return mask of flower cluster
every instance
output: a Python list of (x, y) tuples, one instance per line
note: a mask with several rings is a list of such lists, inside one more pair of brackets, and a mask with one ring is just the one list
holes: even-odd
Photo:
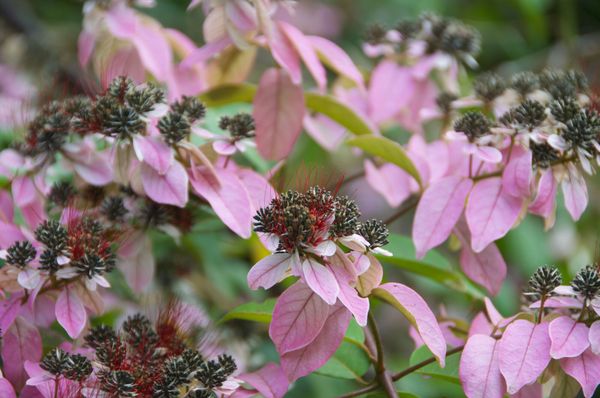
[(35, 386), (41, 391), (50, 384), (66, 396), (79, 397), (93, 397), (100, 396), (108, 398), (127, 397), (166, 398), (228, 396), (238, 388), (238, 382), (231, 376), (238, 370), (234, 359), (225, 353), (214, 359), (208, 359), (190, 344), (194, 339), (194, 321), (187, 319), (177, 319), (185, 314), (180, 311), (171, 309), (160, 314), (154, 323), (140, 313), (126, 319), (119, 332), (103, 325), (94, 328), (85, 336), (86, 348), (82, 351), (84, 355), (66, 352), (59, 348), (54, 349), (47, 353), (37, 367), (30, 366), (28, 385)]
[(474, 57), (478, 55), (480, 48), (480, 37), (477, 31), (459, 21), (446, 18), (434, 14), (428, 13), (423, 15), (417, 20), (403, 20), (397, 23), (394, 28), (387, 30), (379, 25), (375, 25), (368, 30), (364, 47), (365, 53), (370, 56), (389, 55), (396, 53), (403, 53), (412, 57), (424, 54), (443, 53), (453, 57), (471, 66), (477, 65)]
[[(590, 265), (580, 269), (568, 286), (560, 286), (562, 279), (556, 267), (540, 267), (531, 277), (526, 295), (535, 300), (525, 311), (506, 319), (495, 310), (489, 301), (486, 302), (487, 317), (479, 317), (472, 324), (461, 360), (460, 371), (461, 381), (467, 397), (490, 396), (501, 396), (505, 393), (513, 394), (528, 391), (532, 394), (538, 394), (539, 386), (533, 383), (546, 383), (553, 379), (553, 394), (560, 391), (567, 377), (572, 377), (579, 383), (585, 397), (591, 397), (600, 383), (599, 379), (593, 375), (600, 371), (600, 274), (597, 265)], [(537, 378), (552, 366), (550, 361), (556, 361), (558, 366), (551, 372), (552, 377)], [(478, 366), (482, 366), (490, 370), (485, 383), (482, 375), (474, 369)]]

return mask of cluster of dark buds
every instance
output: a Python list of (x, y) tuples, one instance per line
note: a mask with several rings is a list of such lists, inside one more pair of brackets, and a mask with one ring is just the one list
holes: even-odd
[(394, 28), (389, 30), (379, 25), (372, 26), (367, 32), (365, 40), (370, 46), (386, 46), (396, 51), (402, 52), (412, 47), (414, 49), (416, 43), (425, 45), (425, 52), (429, 54), (440, 52), (448, 54), (472, 67), (476, 66), (475, 57), (480, 51), (481, 38), (477, 30), (457, 20), (443, 17), (430, 13), (426, 13), (416, 20), (401, 20)]
[(355, 236), (359, 236), (374, 248), (379, 247), (387, 243), (388, 230), (381, 221), (371, 220), (361, 223), (359, 220), (361, 213), (355, 202), (346, 196), (336, 196), (330, 192), (320, 187), (313, 187), (304, 193), (291, 190), (281, 194), (271, 202), (269, 206), (260, 209), (254, 217), (254, 230), (259, 233), (264, 234), (277, 239), (278, 243), (277, 251), (290, 253), (295, 252), (301, 253), (314, 251), (320, 245), (333, 239)]
[(239, 113), (231, 117), (227, 116), (222, 117), (219, 122), (219, 127), (223, 130), (227, 130), (231, 135), (234, 140), (238, 140), (246, 138), (251, 138), (255, 136), (255, 123), (253, 118), (251, 114), (245, 113)]
[(193, 124), (204, 117), (206, 112), (204, 105), (199, 102), (195, 97), (186, 96), (172, 105), (170, 111), (158, 121), (158, 128), (165, 141), (170, 145), (175, 145), (181, 141), (188, 138), (191, 133), (191, 129)]
[(54, 348), (45, 355), (40, 363), (41, 368), (52, 375), (56, 378), (63, 377), (71, 381), (81, 382), (87, 379), (93, 372), (91, 361), (85, 357), (79, 354), (71, 354), (66, 352), (59, 348)]
[(40, 245), (36, 246), (30, 241), (17, 241), (7, 249), (4, 255), (5, 263), (23, 269), (30, 267), (35, 272), (43, 271), (60, 279), (69, 279), (77, 277), (82, 277), (89, 289), (95, 290), (97, 284), (108, 287), (108, 283), (103, 276), (114, 269), (116, 260), (114, 248), (114, 234), (108, 232), (99, 221), (86, 216), (72, 217), (66, 226), (55, 220), (47, 220), (41, 223), (33, 234)]
[(220, 390), (227, 388), (227, 383), (237, 368), (233, 358), (227, 355), (222, 355), (215, 359), (208, 360), (197, 350), (190, 347), (191, 336), (181, 325), (176, 316), (162, 314), (154, 324), (147, 317), (138, 314), (127, 319), (119, 332), (105, 326), (94, 327), (85, 338), (86, 343), (94, 352), (94, 363), (98, 364), (96, 374), (98, 379), (97, 388), (108, 398), (127, 397), (169, 398), (190, 397), (215, 397)]

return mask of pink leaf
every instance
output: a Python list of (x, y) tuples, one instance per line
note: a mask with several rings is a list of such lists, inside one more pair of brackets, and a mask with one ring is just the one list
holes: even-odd
[(417, 330), (424, 342), (437, 359), (442, 367), (445, 365), (446, 343), (436, 318), (422, 297), (412, 289), (404, 285), (397, 283), (386, 283), (373, 290), (374, 294), (388, 302), (401, 312)]
[(111, 182), (113, 177), (113, 171), (110, 163), (103, 154), (92, 153), (86, 163), (80, 162), (74, 163), (74, 169), (80, 177), (91, 185), (102, 186)]
[(275, 24), (269, 29), (266, 36), (272, 55), (275, 60), (289, 75), (294, 85), (300, 85), (302, 78), (300, 62), (300, 57), (296, 50), (288, 38), (283, 33), (279, 25)]
[(161, 31), (159, 27), (139, 23), (137, 29), (136, 33), (132, 40), (144, 65), (159, 81), (169, 81), (172, 71), (172, 53), (168, 41)]
[(135, 135), (133, 142), (133, 147), (138, 160), (142, 161), (151, 167), (160, 174), (163, 175), (168, 171), (174, 160), (173, 152), (167, 144), (158, 137), (154, 136), (143, 136)]
[(510, 395), (510, 398), (543, 398), (542, 389), (542, 384), (535, 383), (525, 386), (520, 390), (516, 394)]
[[(338, 298), (342, 303), (354, 316), (358, 324), (363, 327), (367, 325), (367, 319), (369, 308), (369, 300), (365, 297), (360, 297), (357, 291), (351, 285), (355, 278), (345, 269), (348, 267), (353, 267), (343, 252), (342, 253), (338, 252), (331, 260), (332, 267), (330, 267), (339, 287), (339, 293)], [(340, 264), (343, 262), (350, 263), (348, 264)]]
[(576, 170), (574, 166), (570, 165), (569, 166), (567, 177), (562, 181), (561, 186), (565, 202), (565, 207), (575, 222), (580, 218), (588, 203), (588, 194), (586, 182), (582, 175)]
[(537, 193), (536, 197), (529, 207), (530, 212), (541, 216), (547, 218), (551, 215), (555, 207), (555, 201), (557, 186), (556, 181), (553, 174), (552, 169), (548, 169), (543, 171), (538, 184)]
[(459, 176), (449, 176), (438, 181), (427, 188), (420, 201), (416, 210), (412, 233), (418, 259), (422, 257), (426, 254), (428, 250), (438, 245), (446, 240), (462, 214), (466, 199), (473, 185), (472, 180), (463, 178)]
[(287, 275), (291, 265), (292, 255), (285, 253), (275, 253), (262, 259), (251, 268), (247, 276), (249, 288), (256, 290), (260, 287), (265, 289), (269, 289), (277, 283), (284, 279)]
[(461, 269), (469, 278), (483, 286), (493, 295), (498, 294), (507, 272), (506, 264), (500, 252), (494, 243), (489, 245), (479, 253), (473, 252), (469, 244), (471, 239), (469, 230), (463, 218), (457, 225), (456, 233), (463, 246), (461, 251), (460, 260)]
[(13, 294), (8, 300), (6, 299), (0, 301), (0, 330), (4, 331), (8, 329), (13, 323), (19, 313), (22, 306), (23, 294)]
[(273, 363), (269, 363), (257, 371), (250, 373), (245, 373), (236, 377), (249, 384), (253, 387), (266, 398), (282, 398), (287, 392), (289, 385), (287, 377), (279, 365)]
[(56, 302), (55, 309), (56, 318), (59, 323), (67, 332), (71, 338), (77, 338), (84, 328), (87, 320), (87, 315), (83, 303), (74, 290), (67, 285), (60, 294)]
[(349, 56), (336, 44), (324, 38), (317, 36), (309, 36), (308, 38), (322, 60), (328, 66), (338, 73), (355, 82), (360, 87), (364, 86), (363, 76)]
[(329, 267), (320, 263), (316, 260), (310, 257), (302, 262), (302, 270), (305, 281), (312, 290), (316, 293), (327, 303), (331, 305), (335, 304), (340, 289), (335, 277)]
[(4, 398), (16, 398), (16, 394), (14, 389), (10, 382), (7, 379), (0, 377), (0, 396)]
[(302, 123), (305, 111), (304, 97), (302, 88), (293, 84), (288, 75), (282, 70), (271, 68), (266, 71), (261, 78), (257, 92), (253, 102), (254, 106), (253, 115), (256, 122), (256, 137), (257, 149), (262, 156), (271, 160), (280, 160), (286, 157), (291, 151), (302, 130)]
[(595, 321), (591, 326), (589, 332), (589, 340), (592, 352), (597, 355), (600, 355), (600, 321)]
[(276, 192), (265, 177), (250, 169), (238, 169), (236, 173), (249, 195), (253, 214), (261, 208), (269, 205), (272, 199), (276, 197)]
[(504, 192), (502, 188), (502, 181), (499, 177), (483, 180), (478, 182), (473, 189), (470, 195), (466, 210), (466, 219), (472, 236), (471, 243), (473, 250), (478, 253), (485, 249), (489, 244), (502, 237), (509, 231), (518, 219), (523, 201)]
[(94, 47), (96, 38), (94, 34), (84, 29), (80, 34), (78, 40), (78, 59), (81, 66), (85, 67), (88, 63), (93, 52)]
[(40, 333), (35, 326), (27, 321), (23, 317), (18, 317), (10, 328), (3, 334), (2, 357), (4, 365), (3, 370), (13, 386), (19, 390), (24, 386), (27, 379), (27, 375), (24, 368), (24, 363), (26, 360), (35, 361), (40, 361), (42, 354), (42, 345)]
[(469, 398), (502, 398), (506, 389), (498, 364), (498, 344), (497, 340), (491, 337), (477, 334), (469, 338), (465, 346), (460, 360), (459, 375), (465, 394)]
[(339, 305), (329, 307), (329, 315), (325, 317), (325, 323), (319, 334), (312, 343), (300, 349), (294, 351), (288, 352), (281, 356), (281, 365), (289, 380), (292, 381), (309, 374), (320, 367), (324, 365), (335, 352), (341, 343), (350, 321), (351, 315), (343, 306)]
[(565, 373), (577, 380), (582, 387), (585, 398), (591, 398), (594, 394), (595, 389), (600, 383), (600, 356), (596, 355), (590, 350), (588, 349), (580, 356), (573, 358), (565, 358), (560, 360), (561, 366)]
[(524, 386), (533, 383), (545, 369), (549, 363), (551, 358), (549, 352), (551, 343), (548, 334), (548, 323), (537, 324), (537, 325), (525, 320), (516, 320), (507, 327), (499, 343), (499, 354), (500, 370), (505, 378), (507, 384), (508, 394), (515, 394)]
[(174, 162), (166, 173), (162, 175), (144, 162), (141, 167), (141, 175), (144, 192), (153, 200), (158, 203), (172, 205), (180, 207), (184, 207), (188, 200), (188, 174), (182, 165), (178, 162)]
[(588, 327), (583, 323), (577, 322), (568, 316), (560, 316), (549, 323), (549, 334), (551, 342), (550, 354), (552, 358), (557, 359), (568, 357), (575, 357), (580, 355), (589, 347), (590, 343), (588, 339)]
[(391, 163), (387, 163), (378, 168), (370, 161), (366, 160), (364, 164), (366, 181), (375, 191), (382, 195), (387, 202), (392, 207), (396, 207), (403, 203), (411, 194), (410, 184), (411, 178), (406, 172), (399, 167)]
[(518, 198), (530, 196), (532, 175), (532, 152), (517, 146), (513, 148), (513, 149), (509, 163), (505, 167), (502, 177), (502, 183), (505, 191), (509, 194)]
[(127, 282), (134, 292), (140, 293), (147, 289), (152, 282), (155, 271), (155, 260), (152, 251), (152, 243), (150, 237), (142, 231), (134, 233), (128, 237), (119, 250), (119, 268), (123, 273)]
[(370, 295), (372, 290), (380, 285), (382, 281), (383, 277), (383, 268), (379, 260), (370, 253), (367, 255), (370, 265), (366, 272), (358, 276), (356, 284), (357, 289), (364, 298)]
[(243, 238), (249, 238), (251, 233), (252, 216), (253, 218), (252, 206), (248, 192), (243, 184), (235, 173), (227, 169), (215, 169), (218, 180), (207, 169), (198, 167), (192, 170), (191, 183), (194, 191), (208, 201), (215, 212), (223, 222), (234, 232)]
[(14, 215), (14, 205), (11, 196), (8, 192), (3, 190), (4, 191), (0, 191), (0, 222), (8, 223), (12, 223)]
[(308, 38), (297, 28), (292, 25), (285, 22), (279, 22), (279, 25), (282, 31), (293, 45), (315, 80), (319, 89), (325, 89), (327, 83), (326, 72), (319, 59), (316, 52)]
[(323, 327), (330, 307), (305, 284), (299, 281), (286, 290), (277, 300), (273, 313), (273, 318), (269, 328), (269, 335), (274, 343), (279, 353), (283, 355), (287, 352), (293, 351), (304, 347), (311, 343), (317, 336)]
[(414, 93), (416, 85), (410, 67), (404, 67), (391, 60), (386, 60), (379, 63), (377, 67), (373, 70), (370, 83), (370, 89), (368, 94), (369, 104), (369, 113), (373, 121), (377, 124), (388, 121), (398, 115), (412, 97)]
[(17, 176), (12, 182), (11, 189), (12, 187), (12, 195), (16, 205), (20, 207), (26, 206), (32, 203), (36, 200), (37, 194), (37, 190), (34, 183), (32, 179), (26, 176)]

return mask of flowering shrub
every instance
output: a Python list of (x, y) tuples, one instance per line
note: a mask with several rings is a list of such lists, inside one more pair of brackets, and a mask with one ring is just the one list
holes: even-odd
[[(361, 69), (341, 47), (324, 37), (306, 34), (293, 23), (294, 2), (261, 0), (192, 1), (188, 8), (202, 7), (204, 43), (200, 47), (183, 33), (163, 26), (138, 8), (154, 6), (154, 1), (99, 0), (86, 2), (78, 47), (80, 65), (100, 82), (96, 89), (46, 100), (18, 79), (10, 96), (10, 107), (35, 97), (33, 111), (11, 128), (24, 132), (0, 153), (0, 174), (6, 179), (0, 194), (0, 327), (3, 336), (0, 397), (150, 397), (154, 398), (284, 396), (313, 373), (355, 381), (346, 398), (380, 392), (389, 397), (414, 396), (397, 390), (397, 382), (415, 373), (457, 381), (468, 398), (513, 396), (592, 397), (600, 381), (600, 264), (596, 261), (579, 270), (568, 285), (560, 285), (569, 272), (545, 265), (534, 272), (524, 293), (522, 311), (504, 318), (489, 298), (498, 295), (510, 270), (497, 242), (531, 216), (541, 216), (547, 231), (555, 226), (559, 189), (567, 213), (578, 222), (589, 203), (588, 185), (600, 163), (600, 118), (597, 99), (581, 71), (547, 69), (504, 77), (488, 72), (469, 79), (482, 43), (477, 30), (460, 22), (427, 13), (415, 21), (403, 20), (391, 31), (378, 25), (369, 30), (362, 48), (374, 67)], [(358, 173), (334, 183), (312, 176), (303, 179), (294, 159), (302, 156), (303, 130), (327, 154), (353, 147), (351, 161)], [(453, 317), (407, 275), (423, 276), (473, 303), (477, 315)], [(404, 371), (388, 359), (387, 328), (404, 344), (410, 336), (416, 347)], [(375, 311), (383, 302), (411, 324), (406, 333), (394, 323), (376, 323)], [(413, 212), (410, 238), (401, 236), (395, 222)], [(259, 352), (260, 337), (268, 337), (276, 352)], [(385, 202), (391, 210), (386, 221), (372, 204)], [(259, 327), (236, 327), (233, 321), (258, 323)], [(389, 269), (395, 266), (407, 272), (399, 276)], [(242, 279), (227, 274), (241, 268)], [(15, 73), (1, 67), (0, 75)]]

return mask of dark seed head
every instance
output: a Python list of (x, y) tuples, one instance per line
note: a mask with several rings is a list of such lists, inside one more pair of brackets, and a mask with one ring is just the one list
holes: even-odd
[(587, 266), (579, 271), (575, 277), (571, 282), (571, 285), (574, 291), (583, 297), (588, 300), (592, 300), (600, 294), (600, 275), (597, 267), (593, 266)]
[(72, 201), (74, 197), (77, 192), (72, 183), (64, 181), (65, 182), (58, 182), (53, 185), (48, 196), (48, 200), (58, 206), (63, 208), (68, 206)]
[(503, 94), (506, 88), (506, 85), (503, 79), (498, 75), (494, 73), (487, 73), (478, 77), (474, 84), (474, 89), (476, 96), (487, 102), (491, 102), (492, 101), (499, 96)]
[(531, 100), (526, 100), (516, 107), (510, 110), (506, 116), (503, 116), (501, 122), (510, 124), (516, 127), (532, 129), (540, 125), (546, 118), (545, 107), (539, 102)]
[(111, 371), (103, 375), (101, 382), (101, 389), (114, 397), (125, 398), (136, 397), (137, 395), (134, 375), (126, 371), (118, 370), (116, 371)]
[(530, 149), (532, 152), (533, 163), (536, 167), (545, 168), (549, 167), (560, 158), (560, 153), (554, 148), (548, 144), (544, 142), (539, 144), (532, 141), (530, 141)]
[(544, 266), (537, 269), (534, 274), (530, 277), (528, 285), (529, 287), (529, 292), (533, 293), (539, 297), (548, 295), (558, 286), (562, 283), (562, 278), (557, 268), (548, 266)]
[(221, 129), (229, 131), (233, 139), (238, 139), (249, 138), (254, 136), (255, 124), (252, 115), (245, 113), (240, 113), (231, 117), (225, 116), (220, 119), (219, 126)]
[(462, 132), (468, 137), (469, 141), (474, 142), (478, 138), (490, 133), (491, 122), (489, 120), (483, 113), (476, 111), (471, 111), (466, 113), (454, 123), (454, 131)]
[(101, 206), (101, 212), (109, 221), (114, 222), (120, 222), (124, 221), (125, 216), (127, 215), (128, 211), (123, 202), (123, 198), (116, 196), (105, 198)]
[(378, 24), (374, 24), (369, 26), (364, 36), (364, 40), (368, 43), (374, 45), (382, 43), (385, 39), (387, 31), (382, 25)]
[(87, 358), (83, 356), (78, 354), (69, 355), (63, 374), (67, 379), (77, 381), (82, 381), (88, 378), (92, 372), (92, 367), (91, 363)]
[(67, 243), (67, 229), (56, 220), (45, 220), (35, 231), (35, 236), (37, 240), (45, 245), (49, 249), (58, 254), (62, 253), (66, 249)]
[(516, 91), (523, 97), (531, 93), (536, 90), (539, 86), (539, 77), (533, 72), (526, 71), (515, 74), (511, 78), (510, 83), (510, 87)]
[(206, 108), (196, 97), (188, 96), (184, 96), (182, 99), (174, 103), (171, 107), (172, 111), (181, 114), (185, 114), (188, 118), (191, 123), (193, 123), (203, 118), (206, 114)]
[(355, 233), (359, 224), (359, 218), (361, 215), (360, 211), (355, 201), (346, 196), (336, 197), (335, 212), (335, 218), (330, 230), (332, 235), (336, 237), (349, 236)]
[(161, 119), (158, 124), (158, 128), (165, 141), (170, 145), (174, 145), (187, 138), (191, 132), (191, 126), (188, 117), (183, 113), (179, 113), (171, 111)]
[(6, 263), (14, 265), (20, 268), (26, 267), (31, 261), (35, 259), (37, 253), (31, 242), (27, 241), (19, 241), (10, 246), (7, 250)]
[(46, 354), (40, 363), (40, 367), (50, 373), (57, 376), (63, 374), (67, 367), (69, 356), (66, 352), (59, 348), (54, 348)]
[(389, 231), (386, 225), (382, 221), (373, 219), (367, 221), (360, 224), (358, 231), (359, 234), (366, 239), (369, 243), (371, 248), (376, 248), (384, 246), (389, 243), (388, 239)]

